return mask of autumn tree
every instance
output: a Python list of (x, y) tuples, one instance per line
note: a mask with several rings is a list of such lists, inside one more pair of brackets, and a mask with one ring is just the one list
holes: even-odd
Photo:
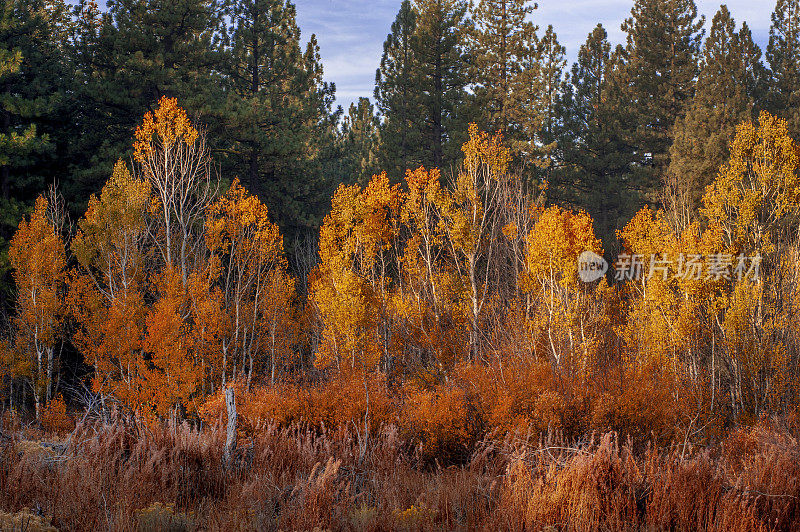
[(426, 367), (448, 369), (461, 360), (463, 353), (464, 332), (468, 327), (468, 321), (462, 311), (462, 280), (453, 267), (442, 220), (441, 207), (448, 202), (449, 191), (442, 186), (442, 179), (438, 169), (419, 168), (407, 171), (400, 217), (403, 250), (399, 260), (399, 278), (398, 289), (392, 301), (393, 311), (398, 319), (398, 336), (403, 345), (397, 351), (405, 351), (408, 363)]
[(787, 122), (762, 111), (757, 124), (748, 120), (738, 126), (736, 136), (730, 146), (731, 158), (720, 170), (719, 176), (707, 190), (704, 200), (704, 213), (712, 223), (720, 228), (726, 250), (732, 253), (774, 253), (778, 244), (792, 231), (800, 199), (800, 190), (797, 171), (799, 156), (797, 145), (789, 135)]
[(143, 123), (135, 131), (134, 158), (139, 166), (143, 178), (150, 183), (157, 199), (158, 225), (154, 242), (165, 266), (177, 268), (186, 284), (194, 260), (202, 249), (202, 238), (198, 236), (198, 230), (217, 187), (211, 176), (211, 164), (205, 138), (191, 124), (185, 111), (179, 107), (175, 98), (161, 97), (157, 111), (145, 113)]
[(95, 392), (113, 395), (125, 404), (133, 406), (138, 405), (138, 376), (143, 357), (148, 276), (152, 271), (153, 249), (149, 242), (150, 224), (151, 187), (149, 182), (132, 177), (125, 164), (120, 161), (115, 166), (113, 174), (98, 196), (91, 196), (85, 216), (78, 223), (78, 230), (71, 244), (71, 249), (78, 263), (78, 267), (71, 277), (69, 302), (71, 306), (71, 314), (77, 326), (72, 340), (83, 355), (85, 362), (94, 368), (93, 388)]
[(333, 198), (331, 210), (320, 232), (320, 263), (313, 277), (311, 288), (313, 300), (319, 310), (324, 325), (323, 340), (317, 363), (322, 366), (368, 370), (375, 369), (388, 353), (386, 341), (388, 333), (385, 312), (391, 280), (389, 276), (390, 258), (388, 254), (397, 232), (396, 221), (400, 205), (399, 187), (389, 185), (386, 173), (373, 177), (364, 189), (357, 185), (341, 186)]
[(718, 232), (719, 249), (723, 256), (734, 256), (730, 278), (719, 298), (719, 306), (725, 310), (718, 323), (720, 337), (724, 338), (721, 381), (728, 386), (730, 406), (734, 415), (757, 415), (768, 410), (784, 408), (793, 401), (796, 393), (789, 385), (794, 377), (797, 360), (791, 324), (798, 314), (796, 284), (790, 281), (796, 268), (797, 219), (800, 212), (800, 198), (798, 194), (798, 168), (800, 164), (800, 149), (790, 134), (788, 121), (762, 112), (757, 123), (747, 121), (738, 126), (736, 136), (730, 146), (731, 160), (720, 168), (719, 176), (706, 192), (703, 212), (709, 221), (709, 231)]
[(206, 256), (202, 229), (212, 192), (205, 144), (175, 100), (163, 98), (157, 112), (147, 114), (136, 134), (134, 152), (140, 174), (133, 177), (124, 164), (118, 161), (112, 176), (98, 197), (92, 197), (72, 246), (80, 267), (73, 275), (70, 300), (78, 327), (73, 341), (95, 369), (94, 391), (113, 395), (127, 407), (145, 413), (163, 415), (176, 408), (186, 406), (205, 391), (212, 389), (214, 369), (218, 367), (222, 298), (214, 286), (213, 269)]
[(173, 267), (168, 265), (153, 278), (156, 285), (156, 301), (149, 307), (145, 320), (146, 326), (143, 347), (148, 359), (139, 361), (138, 373), (139, 411), (144, 414), (153, 413), (162, 417), (177, 409), (195, 410), (197, 405), (195, 401), (202, 390), (204, 363), (203, 350), (215, 344), (206, 341), (198, 342), (198, 316), (193, 310), (189, 287), (196, 281), (195, 277), (203, 272), (192, 272), (188, 283), (184, 283), (181, 274)]
[(493, 286), (493, 261), (497, 260), (497, 243), (501, 229), (499, 216), (503, 189), (506, 185), (506, 181), (515, 179), (509, 174), (510, 150), (503, 145), (502, 136), (479, 132), (473, 123), (470, 127), (470, 138), (462, 148), (465, 157), (463, 165), (454, 178), (448, 194), (444, 196), (439, 207), (442, 227), (447, 239), (447, 247), (463, 284), (463, 293), (467, 306), (466, 313), (469, 323), (468, 339), (465, 353), (467, 361), (477, 361), (479, 357), (480, 334), (484, 307), (492, 294)]
[(591, 307), (595, 287), (582, 281), (578, 276), (578, 256), (587, 251), (602, 255), (602, 245), (595, 235), (591, 218), (585, 212), (573, 213), (557, 207), (550, 207), (542, 212), (526, 239), (526, 267), (521, 282), (527, 292), (533, 295), (532, 304), (539, 308), (527, 309), (529, 334), (533, 337), (532, 351), (542, 357), (546, 353), (549, 360), (557, 369), (576, 369), (585, 375), (594, 358), (597, 347), (598, 323), (602, 320)]
[(222, 359), (218, 377), (223, 387), (229, 380), (246, 377), (249, 386), (257, 367), (263, 367), (262, 356), (267, 354), (270, 379), (274, 383), (276, 369), (293, 345), (293, 332), (296, 328), (292, 307), (294, 296), (294, 280), (287, 274), (287, 265), (283, 250), (283, 240), (276, 225), (269, 220), (267, 208), (255, 196), (249, 195), (236, 180), (227, 192), (210, 206), (206, 222), (206, 244), (213, 258), (212, 269), (217, 270), (225, 315), (218, 320), (222, 322), (220, 335)]
[(390, 185), (386, 173), (374, 176), (365, 187), (341, 185), (334, 196), (331, 209), (320, 232), (320, 263), (312, 275), (310, 286), (312, 300), (323, 324), (322, 339), (315, 363), (318, 367), (332, 369), (361, 378), (366, 401), (363, 429), (362, 446), (368, 441), (370, 430), (370, 406), (369, 375), (376, 369), (390, 370), (393, 362), (393, 354), (390, 349), (392, 325), (387, 309), (392, 288), (392, 280), (390, 276), (391, 254), (398, 231), (397, 222), (400, 205), (399, 187)]
[[(720, 409), (734, 417), (749, 416), (784, 405), (792, 392), (785, 384), (790, 380), (792, 362), (789, 357), (792, 336), (786, 327), (796, 313), (794, 284), (783, 281), (794, 266), (786, 258), (794, 256), (798, 202), (796, 191), (798, 149), (788, 134), (786, 122), (762, 112), (758, 125), (748, 121), (740, 124), (730, 147), (731, 159), (721, 167), (717, 178), (707, 189), (702, 213), (705, 223), (693, 222), (680, 229), (670, 223), (669, 213), (644, 210), (635, 216), (621, 234), (627, 249), (625, 271), (633, 277), (626, 286), (632, 304), (626, 318), (625, 335), (638, 360), (661, 372), (669, 370), (672, 383), (690, 382), (696, 391), (695, 408)], [(763, 289), (772, 285), (774, 295)]]
[(17, 289), (16, 314), (13, 322), (14, 334), (11, 346), (24, 361), (22, 366), (16, 365), (25, 372), (17, 377), (23, 377), (30, 383), (37, 419), (41, 408), (53, 397), (57, 376), (57, 347), (63, 331), (66, 256), (64, 243), (58, 229), (59, 225), (53, 216), (54, 211), (50, 201), (40, 196), (31, 215), (21, 222), (10, 244), (9, 256)]

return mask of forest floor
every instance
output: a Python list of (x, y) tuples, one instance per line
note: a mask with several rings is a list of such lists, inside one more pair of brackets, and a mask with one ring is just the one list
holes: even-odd
[(566, 441), (554, 434), (545, 437), (487, 435), (463, 462), (448, 465), (420, 458), (414, 446), (402, 440), (393, 426), (385, 426), (363, 442), (351, 429), (328, 430), (297, 425), (286, 427), (264, 425), (240, 437), (233, 457), (224, 459), (225, 430), (221, 425), (198, 430), (186, 423), (168, 422), (139, 423), (120, 417), (109, 422), (86, 423), (54, 440), (24, 431), (4, 434), (0, 450), (0, 530), (613, 530), (797, 530), (800, 525), (800, 447), (797, 428), (771, 421), (730, 433), (723, 441), (699, 447), (681, 441), (672, 446), (636, 445), (611, 433), (590, 435), (580, 441)]

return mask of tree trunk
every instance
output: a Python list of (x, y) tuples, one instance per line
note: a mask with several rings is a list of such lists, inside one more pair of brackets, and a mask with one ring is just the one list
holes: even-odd
[(47, 354), (47, 379), (46, 402), (48, 403), (52, 400), (53, 392), (53, 358), (54, 356), (53, 349), (48, 349)]
[(226, 466), (228, 465), (232, 454), (236, 448), (236, 433), (237, 417), (235, 397), (235, 390), (231, 387), (225, 388), (225, 395), (227, 414), (227, 431), (223, 462)]

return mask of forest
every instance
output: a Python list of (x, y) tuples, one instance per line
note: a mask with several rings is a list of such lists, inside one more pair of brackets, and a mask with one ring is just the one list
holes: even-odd
[[(764, 56), (745, 21), (738, 25), (725, 5), (707, 22), (692, 0), (634, 0), (617, 44), (598, 23), (570, 66), (555, 31), (526, 0), (403, 0), (383, 46), (373, 97), (339, 108), (315, 36), (301, 37), (295, 5), (287, 0), (108, 0), (102, 9), (94, 0), (0, 0), (0, 530), (793, 530), (800, 520), (800, 0), (777, 0)], [(238, 414), (232, 441), (225, 431), (234, 395)]]

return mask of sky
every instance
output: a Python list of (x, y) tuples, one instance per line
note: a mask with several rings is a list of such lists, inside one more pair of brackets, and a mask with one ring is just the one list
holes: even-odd
[[(345, 108), (362, 96), (372, 99), (376, 70), (379, 65), (383, 45), (402, 0), (295, 0), (297, 15), (304, 42), (313, 32), (319, 41), (326, 80), (335, 82), (337, 90), (337, 103)], [(576, 58), (578, 49), (598, 22), (603, 24), (613, 44), (622, 43), (625, 38), (619, 26), (629, 14), (634, 0), (540, 0), (531, 18), (543, 30), (551, 23), (562, 45), (566, 47), (569, 69)], [(755, 40), (764, 51), (768, 38), (771, 11), (774, 7), (774, 0), (729, 0), (727, 5), (738, 26), (746, 20)], [(720, 6), (720, 1), (696, 0), (699, 13), (706, 16), (706, 28), (710, 27), (711, 19)]]

